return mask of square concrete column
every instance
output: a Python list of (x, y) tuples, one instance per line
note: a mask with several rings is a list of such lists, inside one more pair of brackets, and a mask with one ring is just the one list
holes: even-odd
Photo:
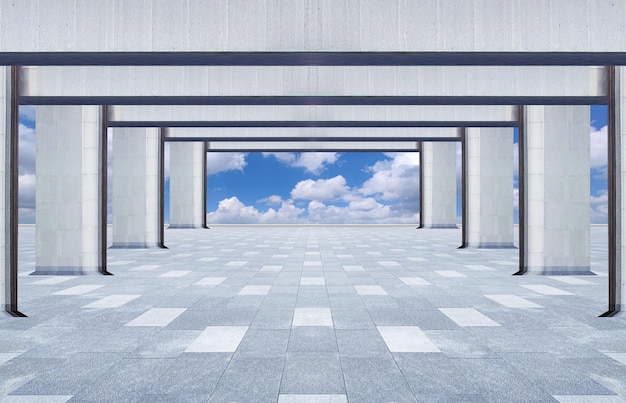
[(456, 142), (422, 142), (420, 149), (421, 190), (420, 201), (420, 228), (457, 228), (456, 219)]
[(169, 228), (202, 228), (206, 226), (205, 210), (206, 174), (206, 148), (204, 142), (170, 142), (170, 221)]
[(100, 201), (103, 189), (100, 172), (102, 164), (101, 141), (101, 106), (37, 106), (36, 140), (36, 265), (34, 274), (84, 274), (104, 271), (103, 260), (102, 219)]
[(463, 160), (464, 164), (465, 186), (464, 196), (466, 204), (464, 235), (465, 243), (462, 247), (493, 248), (514, 248), (513, 210), (513, 128), (467, 128), (465, 134), (465, 142)]
[(154, 248), (163, 247), (162, 188), (162, 139), (161, 128), (113, 128), (112, 133), (112, 141), (113, 219), (112, 248)]
[(521, 271), (538, 274), (569, 274), (573, 275), (592, 274), (590, 270), (590, 164), (589, 143), (590, 115), (588, 106), (526, 106), (524, 113), (524, 137), (520, 151), (520, 158), (524, 159), (524, 172), (519, 172), (523, 177), (525, 189), (522, 199), (521, 214), (521, 223), (524, 227), (524, 245), (521, 251), (522, 264)]

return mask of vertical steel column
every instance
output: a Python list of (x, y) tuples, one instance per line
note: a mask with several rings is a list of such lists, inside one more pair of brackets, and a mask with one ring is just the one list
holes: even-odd
[(419, 224), (418, 229), (424, 227), (423, 220), (423, 206), (424, 202), (423, 189), (423, 182), (424, 178), (423, 171), (423, 142), (419, 142), (419, 210), (420, 220)]
[[(621, 213), (621, 206), (617, 204), (618, 188), (618, 175), (621, 175), (620, 162), (621, 155), (616, 136), (621, 135), (621, 128), (619, 133), (616, 132), (616, 87), (617, 83), (615, 74), (615, 66), (607, 66), (608, 104), (608, 125), (607, 129), (608, 143), (608, 222), (608, 310), (599, 317), (609, 317), (613, 316), (619, 312), (621, 308), (620, 294), (621, 280), (621, 272), (618, 271), (618, 255), (621, 255), (621, 245), (618, 245), (617, 226), (621, 224), (621, 219), (618, 225), (617, 219)], [(622, 203), (625, 201), (620, 198)], [(619, 183), (621, 186), (621, 177)]]
[(166, 131), (166, 127), (159, 127), (159, 150), (158, 154), (159, 168), (159, 183), (158, 212), (159, 216), (158, 221), (159, 230), (158, 241), (158, 246), (164, 249), (168, 249), (164, 243), (164, 183), (165, 179), (164, 154)]
[(467, 143), (466, 139), (467, 135), (467, 130), (464, 126), (461, 130), (461, 171), (462, 187), (461, 191), (462, 197), (461, 209), (462, 219), (462, 242), (458, 249), (462, 249), (468, 246), (468, 223), (467, 216), (468, 212), (467, 205), (467, 176), (468, 170), (467, 163), (468, 165), (467, 151)]
[(203, 210), (202, 227), (208, 229), (206, 215), (207, 217), (207, 206), (206, 208), (207, 202), (207, 167), (206, 169), (207, 161), (207, 155), (208, 151), (207, 142), (203, 142), (203, 184), (202, 188), (203, 194)]
[(99, 199), (101, 235), (100, 236), (100, 272), (105, 275), (113, 275), (107, 269), (107, 228), (108, 206), (108, 119), (108, 105), (101, 105), (101, 124), (99, 140), (100, 150), (100, 192)]
[(10, 129), (8, 134), (9, 138), (9, 146), (5, 153), (6, 157), (9, 161), (10, 170), (9, 174), (8, 205), (5, 207), (9, 215), (9, 227), (6, 242), (8, 242), (10, 250), (9, 255), (9, 267), (7, 268), (9, 275), (8, 283), (9, 303), (7, 307), (7, 312), (11, 315), (17, 317), (27, 317), (23, 313), (19, 312), (18, 307), (18, 224), (19, 212), (18, 208), (19, 182), (19, 81), (20, 66), (11, 66), (10, 89)]
[(525, 151), (526, 143), (525, 120), (525, 105), (519, 105), (518, 108), (518, 190), (518, 218), (519, 240), (519, 267), (517, 272), (512, 275), (522, 275), (527, 272), (525, 261), (525, 212), (526, 208), (525, 199), (525, 183), (526, 155)]

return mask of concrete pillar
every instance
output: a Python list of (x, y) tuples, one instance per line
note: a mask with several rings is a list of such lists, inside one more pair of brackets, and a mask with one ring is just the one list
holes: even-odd
[(205, 210), (206, 174), (206, 151), (204, 142), (170, 142), (170, 221), (169, 228), (201, 228), (206, 226)]
[(36, 140), (36, 265), (34, 274), (85, 274), (103, 271), (102, 227), (100, 205), (102, 194), (101, 171), (101, 106), (37, 106)]
[(521, 222), (524, 226), (523, 266), (522, 271), (539, 274), (591, 274), (590, 269), (590, 165), (589, 142), (590, 115), (588, 106), (526, 106), (524, 113), (524, 140), (520, 149), (520, 158), (524, 158), (525, 172), (519, 174), (524, 176), (524, 190)]
[(464, 163), (466, 210), (467, 216), (465, 220), (466, 228), (463, 228), (466, 243), (463, 247), (492, 248), (514, 248), (513, 213), (513, 128), (467, 128), (465, 136)]
[(113, 205), (113, 219), (112, 248), (154, 248), (163, 246), (162, 227), (162, 137), (160, 128), (114, 128), (112, 132), (112, 161), (113, 187), (112, 191)]
[(421, 189), (420, 228), (457, 228), (456, 221), (456, 142), (422, 142), (420, 150)]

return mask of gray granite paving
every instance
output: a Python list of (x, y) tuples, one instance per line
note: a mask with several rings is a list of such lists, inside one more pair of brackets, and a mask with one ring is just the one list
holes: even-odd
[(167, 249), (108, 250), (108, 266), (114, 276), (30, 276), (35, 264), (35, 232), (33, 227), (20, 227), (19, 264), (20, 308), (28, 318), (0, 317), (0, 402), (297, 402), (339, 401), (356, 402), (626, 402), (626, 318), (597, 318), (607, 307), (607, 227), (591, 227), (592, 276), (511, 276), (517, 269), (517, 250), (459, 249), (461, 230), (447, 229), (430, 230), (404, 226), (348, 227), (214, 227), (209, 230), (165, 230)]

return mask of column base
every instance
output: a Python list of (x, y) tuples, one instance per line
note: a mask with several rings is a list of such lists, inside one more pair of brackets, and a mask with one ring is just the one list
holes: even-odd
[(108, 248), (111, 249), (161, 249), (164, 247), (156, 243), (133, 242), (123, 243), (119, 242), (115, 242)]
[(34, 271), (28, 275), (83, 275), (100, 274), (104, 274), (102, 266), (36, 266)]
[(201, 225), (191, 224), (169, 224), (168, 229), (199, 229), (206, 228)]
[(597, 275), (591, 271), (590, 267), (580, 266), (536, 266), (532, 267), (530, 266), (526, 266), (524, 275), (593, 275)]
[(477, 243), (469, 243), (463, 247), (466, 249), (469, 248), (492, 249), (518, 249), (512, 242), (479, 242)]

